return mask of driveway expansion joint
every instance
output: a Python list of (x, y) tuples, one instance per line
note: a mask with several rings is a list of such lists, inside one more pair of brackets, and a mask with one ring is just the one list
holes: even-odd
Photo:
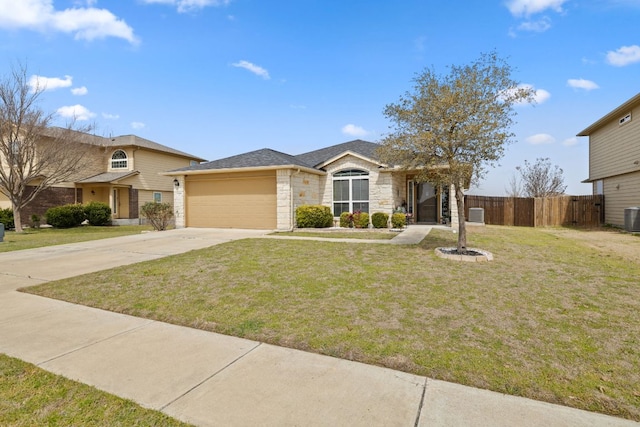
[(164, 411), (168, 407), (184, 397), (202, 385), (239, 361), (251, 353), (263, 344), (260, 342), (256, 342), (256, 345), (252, 347), (242, 354), (235, 359), (230, 362), (226, 365), (216, 371), (212, 374), (190, 388), (186, 391), (175, 398), (158, 409), (160, 411)]

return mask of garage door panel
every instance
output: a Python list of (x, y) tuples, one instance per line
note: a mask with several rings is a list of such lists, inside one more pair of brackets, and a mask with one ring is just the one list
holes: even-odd
[(241, 175), (237, 177), (229, 176), (218, 178), (214, 176), (206, 177), (187, 177), (186, 185), (187, 203), (186, 217), (187, 226), (192, 227), (252, 228), (261, 229), (276, 229), (277, 218), (275, 173), (267, 175), (257, 176)]

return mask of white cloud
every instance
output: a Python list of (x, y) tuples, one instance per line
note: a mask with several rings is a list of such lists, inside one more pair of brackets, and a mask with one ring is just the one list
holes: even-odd
[(555, 142), (555, 138), (552, 136), (548, 134), (540, 133), (542, 134), (536, 134), (529, 137), (525, 139), (526, 141), (527, 142), (533, 145), (536, 145), (551, 144)]
[(538, 32), (544, 32), (551, 28), (551, 21), (548, 17), (544, 17), (536, 21), (527, 21), (520, 24), (517, 29), (521, 31)]
[(102, 116), (104, 119), (113, 120), (119, 119), (119, 115), (116, 114), (102, 113)]
[(143, 0), (144, 3), (149, 4), (163, 4), (167, 5), (176, 6), (179, 13), (184, 13), (202, 9), (209, 6), (225, 6), (229, 4), (232, 0)]
[(633, 45), (631, 46), (625, 46), (621, 47), (615, 51), (608, 51), (606, 57), (607, 61), (610, 65), (622, 67), (633, 63), (640, 62), (640, 45)]
[(370, 134), (370, 132), (359, 126), (357, 126), (353, 124), (348, 124), (342, 127), (342, 133), (350, 136), (359, 137), (363, 137), (369, 134)]
[(38, 90), (42, 91), (51, 90), (68, 87), (72, 86), (72, 77), (67, 75), (63, 79), (56, 77), (47, 77), (34, 75), (29, 78), (28, 84), (32, 91)]
[[(17, 29), (28, 29), (41, 32), (54, 31), (73, 34), (75, 39), (83, 39), (88, 41), (110, 37), (122, 38), (133, 44), (138, 42), (131, 27), (123, 20), (118, 18), (112, 13), (106, 9), (99, 9), (91, 7), (76, 7), (63, 10), (54, 10), (53, 0), (0, 0), (0, 28)], [(90, 1), (86, 3), (90, 6), (94, 3)]]
[(577, 145), (579, 141), (577, 137), (573, 137), (566, 139), (561, 143), (565, 146), (572, 146)]
[(71, 93), (74, 95), (79, 96), (83, 96), (87, 94), (88, 93), (88, 89), (84, 86), (80, 87), (71, 89)]
[(595, 82), (589, 80), (583, 79), (569, 79), (567, 83), (569, 86), (574, 88), (587, 90), (588, 91), (596, 89), (600, 88), (599, 87)]
[(58, 115), (67, 118), (74, 119), (80, 121), (86, 121), (96, 116), (96, 114), (92, 112), (82, 105), (77, 104), (72, 106), (66, 106), (62, 107), (57, 110)]
[(520, 16), (530, 16), (550, 9), (557, 12), (562, 12), (562, 5), (568, 0), (510, 0), (506, 2), (506, 7), (508, 8), (512, 15), (519, 17)]
[(244, 60), (232, 64), (232, 66), (245, 69), (261, 77), (266, 80), (271, 79), (268, 71), (262, 67), (259, 66)]
[(138, 130), (138, 129), (142, 129), (146, 127), (145, 123), (139, 122), (133, 122), (130, 124), (132, 128)]
[[(529, 89), (533, 90), (533, 102), (536, 104), (542, 104), (551, 97), (551, 94), (547, 91), (543, 89), (536, 89), (533, 85), (529, 84), (520, 84), (517, 88)], [(528, 105), (529, 103), (524, 100), (514, 105)], [(505, 97), (514, 92), (516, 90), (510, 90), (506, 91), (504, 95)]]

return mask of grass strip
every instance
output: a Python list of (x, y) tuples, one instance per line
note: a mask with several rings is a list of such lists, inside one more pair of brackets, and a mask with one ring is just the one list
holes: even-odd
[(21, 233), (17, 233), (13, 231), (6, 231), (3, 241), (0, 245), (0, 252), (5, 252), (71, 243), (102, 239), (141, 233), (143, 231), (150, 231), (152, 228), (148, 226), (109, 226), (105, 227), (87, 226), (65, 229), (42, 228), (38, 229), (33, 228), (27, 229)]

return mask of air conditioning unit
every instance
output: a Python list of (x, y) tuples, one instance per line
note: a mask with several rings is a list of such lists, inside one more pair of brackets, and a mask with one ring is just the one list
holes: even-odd
[(625, 208), (624, 212), (624, 216), (625, 230), (629, 232), (640, 232), (640, 207), (628, 207), (630, 208)]
[(469, 217), (468, 221), (470, 222), (477, 223), (484, 223), (484, 209), (482, 208), (469, 208)]

